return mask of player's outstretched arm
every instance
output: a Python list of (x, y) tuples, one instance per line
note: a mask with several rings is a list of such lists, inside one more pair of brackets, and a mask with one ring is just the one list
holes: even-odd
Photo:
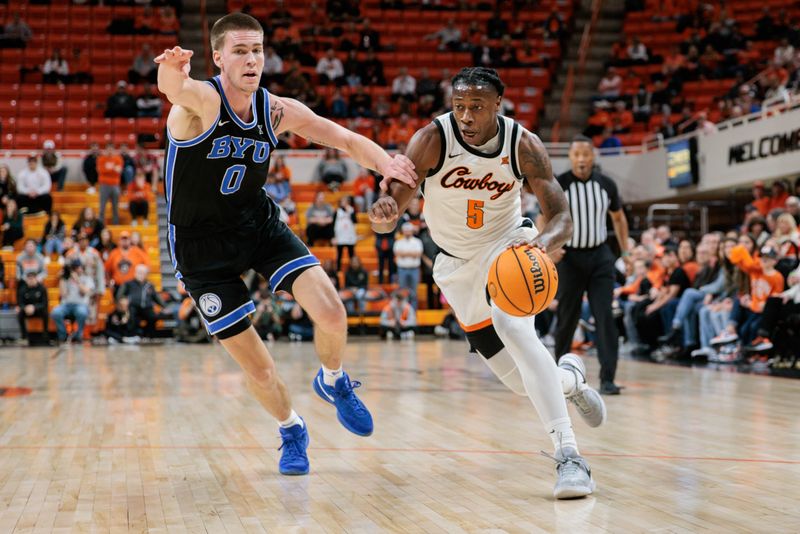
[(532, 244), (540, 247), (545, 251), (556, 250), (562, 247), (571, 237), (573, 225), (567, 199), (565, 193), (553, 174), (550, 159), (542, 142), (536, 135), (526, 132), (520, 140), (519, 151), (520, 169), (533, 192), (536, 196), (542, 209), (542, 213), (546, 222)]
[(411, 199), (415, 197), (429, 170), (437, 167), (441, 143), (441, 137), (435, 124), (431, 123), (416, 132), (408, 144), (406, 155), (414, 165), (417, 179), (414, 187), (409, 187), (404, 183), (393, 181), (389, 182), (388, 191), (383, 193), (370, 209), (369, 215), (373, 230), (379, 233), (388, 233), (395, 229), (398, 219), (405, 211)]
[(280, 97), (270, 94), (271, 118), (273, 129), (276, 135), (284, 131), (290, 131), (305, 138), (314, 143), (335, 148), (347, 153), (362, 166), (404, 183), (411, 187), (415, 186), (416, 178), (413, 164), (405, 155), (390, 156), (377, 144), (363, 136), (348, 130), (334, 122), (317, 115), (306, 106), (295, 99)]
[(158, 65), (158, 90), (165, 94), (172, 104), (180, 106), (192, 115), (202, 117), (204, 108), (209, 107), (217, 108), (219, 104), (218, 100), (214, 101), (218, 96), (215, 90), (206, 83), (195, 80), (189, 77), (190, 67), (190, 60), (194, 52), (177, 46), (166, 50), (154, 60)]

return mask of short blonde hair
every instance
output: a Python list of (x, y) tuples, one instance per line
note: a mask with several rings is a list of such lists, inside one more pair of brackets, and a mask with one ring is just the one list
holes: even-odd
[(210, 33), (210, 40), (213, 51), (220, 51), (224, 45), (225, 36), (228, 31), (245, 30), (257, 31), (263, 33), (263, 29), (259, 21), (253, 17), (243, 13), (238, 12), (229, 14), (219, 19), (213, 26)]

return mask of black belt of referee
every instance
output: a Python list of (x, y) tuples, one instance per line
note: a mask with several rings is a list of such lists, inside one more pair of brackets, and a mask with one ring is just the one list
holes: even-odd
[[(533, 221), (528, 218), (524, 218), (522, 223), (520, 224), (519, 228), (533, 228)], [(448, 252), (437, 244), (440, 253), (442, 253), (447, 256), (457, 259), (463, 259)]]

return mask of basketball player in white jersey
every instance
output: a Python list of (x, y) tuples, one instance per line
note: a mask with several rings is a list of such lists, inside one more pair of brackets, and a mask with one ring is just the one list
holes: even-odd
[[(599, 426), (605, 420), (605, 406), (600, 395), (586, 384), (585, 369), (580, 358), (572, 354), (563, 355), (558, 365), (536, 334), (533, 317), (512, 317), (489, 301), (486, 285), (489, 268), (494, 259), (510, 245), (526, 244), (546, 251), (559, 249), (572, 235), (572, 224), (565, 194), (553, 175), (549, 158), (540, 140), (516, 122), (499, 114), (504, 87), (495, 70), (478, 67), (462, 69), (453, 79), (452, 112), (439, 117), (412, 136), (406, 154), (414, 164), (425, 199), (424, 214), (431, 236), (442, 251), (436, 258), (432, 275), (467, 333), (468, 341), (502, 382), (518, 395), (528, 395), (553, 441), (558, 478), (553, 495), (559, 499), (583, 497), (593, 492), (594, 485), (588, 463), (580, 456), (564, 396), (571, 400), (589, 426)], [(417, 189), (395, 180), (369, 211), (374, 231), (383, 233), (392, 231)], [(520, 212), (520, 189), (525, 182), (538, 197), (546, 223), (540, 233)]]

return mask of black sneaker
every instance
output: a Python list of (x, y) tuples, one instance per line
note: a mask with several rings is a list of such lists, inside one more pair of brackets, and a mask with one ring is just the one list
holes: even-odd
[(680, 329), (671, 329), (669, 332), (662, 336), (658, 337), (658, 341), (660, 345), (677, 346), (682, 346), (682, 337)]
[(613, 382), (603, 382), (599, 390), (601, 394), (606, 395), (619, 395), (622, 388), (618, 386)]

